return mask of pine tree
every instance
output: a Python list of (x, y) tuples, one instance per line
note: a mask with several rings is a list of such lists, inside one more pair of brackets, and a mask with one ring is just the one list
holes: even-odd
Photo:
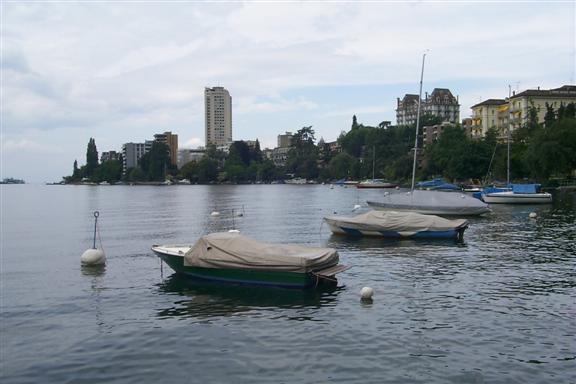
[(90, 138), (87, 148), (86, 157), (86, 176), (91, 177), (98, 166), (98, 154), (94, 138)]

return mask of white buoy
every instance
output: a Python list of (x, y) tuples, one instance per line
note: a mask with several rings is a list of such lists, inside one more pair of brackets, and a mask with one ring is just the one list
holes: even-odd
[(535, 218), (537, 217), (537, 213), (535, 212), (531, 212), (529, 215), (530, 218)]
[(95, 210), (94, 214), (95, 220), (94, 229), (93, 248), (85, 251), (81, 256), (81, 262), (83, 265), (90, 266), (103, 265), (106, 261), (105, 252), (101, 249), (97, 249), (96, 246), (97, 222), (99, 216), (99, 212)]
[(361, 299), (364, 300), (372, 300), (372, 297), (374, 292), (372, 288), (370, 287), (363, 287), (361, 290)]
[(361, 208), (361, 205), (357, 204), (355, 205), (354, 206), (353, 210), (357, 210), (357, 209)]
[(220, 214), (220, 212), (216, 211), (212, 211), (210, 215), (214, 217), (215, 216), (219, 216)]
[(103, 250), (101, 249), (88, 249), (82, 254), (81, 258), (81, 262), (82, 264), (87, 266), (92, 265), (101, 265), (105, 264), (106, 260), (106, 258)]
[(231, 233), (240, 233), (240, 231), (236, 229), (232, 229), (227, 232)]

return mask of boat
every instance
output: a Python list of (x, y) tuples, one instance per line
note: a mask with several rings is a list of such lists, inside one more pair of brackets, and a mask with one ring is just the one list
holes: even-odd
[(350, 267), (339, 264), (339, 256), (336, 250), (332, 248), (319, 248), (296, 245), (279, 245), (263, 243), (235, 232), (220, 232), (202, 236), (194, 245), (152, 245), (152, 251), (172, 268), (177, 273), (198, 279), (222, 282), (251, 284), (297, 288), (306, 288), (314, 286), (323, 281), (335, 282), (335, 274), (344, 271)]
[(357, 189), (358, 188), (367, 188), (365, 189), (372, 188), (394, 188), (398, 186), (397, 184), (386, 182), (380, 179), (372, 179), (370, 180), (366, 180), (356, 184)]
[(377, 210), (388, 211), (417, 212), (415, 213), (445, 216), (476, 216), (485, 214), (492, 211), (485, 202), (460, 192), (430, 191), (432, 190), (413, 190), (408, 192), (401, 191), (389, 193), (385, 193), (383, 198), (377, 201), (367, 201), (368, 206)]
[(9, 178), (4, 178), (1, 182), (0, 180), (0, 184), (25, 184), (25, 181), (21, 179)]
[(484, 202), (492, 204), (547, 204), (552, 203), (552, 194), (545, 192), (540, 192), (540, 184), (511, 184), (510, 188), (503, 190), (499, 189), (493, 190), (488, 189), (482, 192), (481, 197)]
[(368, 206), (378, 210), (408, 211), (425, 214), (430, 214), (444, 216), (470, 216), (481, 215), (490, 212), (491, 210), (486, 203), (460, 192), (451, 192), (435, 190), (421, 190), (415, 189), (415, 180), (418, 146), (418, 136), (420, 121), (420, 114), (425, 53), (422, 62), (422, 69), (420, 83), (420, 90), (418, 102), (412, 173), (412, 182), (410, 192), (385, 193), (384, 199), (377, 201), (367, 201)]
[(540, 191), (540, 184), (510, 184), (510, 126), (508, 126), (507, 135), (507, 177), (506, 188), (505, 190), (497, 189), (486, 189), (480, 193), (480, 197), (484, 202), (492, 204), (548, 204), (552, 203), (552, 195), (549, 193)]
[(307, 180), (303, 178), (291, 178), (293, 179), (289, 179), (285, 180), (286, 185), (287, 184), (291, 184), (300, 185), (307, 184)]
[(373, 210), (353, 217), (343, 216), (330, 216), (324, 217), (324, 221), (328, 224), (333, 233), (351, 236), (370, 236), (390, 238), (411, 239), (417, 238), (438, 239), (462, 239), (464, 232), (468, 226), (468, 221), (464, 219), (449, 220), (438, 216), (421, 214), (412, 212), (376, 211)]
[(425, 181), (419, 182), (415, 185), (420, 189), (433, 190), (457, 191), (462, 190), (459, 186), (449, 183), (442, 178), (436, 178), (436, 179)]

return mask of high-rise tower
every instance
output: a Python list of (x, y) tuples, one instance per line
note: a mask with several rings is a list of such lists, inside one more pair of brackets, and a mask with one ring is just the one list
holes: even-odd
[(206, 145), (213, 144), (218, 147), (228, 145), (232, 143), (232, 120), (231, 97), (228, 91), (222, 87), (215, 87), (211, 88), (205, 87), (205, 135)]

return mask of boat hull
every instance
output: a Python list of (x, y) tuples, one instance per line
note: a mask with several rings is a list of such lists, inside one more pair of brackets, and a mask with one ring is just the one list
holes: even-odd
[(222, 269), (193, 267), (184, 265), (184, 256), (160, 252), (153, 249), (156, 255), (178, 274), (182, 274), (192, 278), (203, 280), (227, 283), (248, 284), (283, 287), (290, 288), (307, 288), (315, 286), (320, 282), (324, 280), (335, 281), (333, 276), (324, 276), (319, 273), (300, 273), (276, 271), (249, 270), (243, 269)]
[(525, 193), (503, 192), (496, 192), (494, 193), (482, 194), (481, 198), (485, 202), (491, 204), (548, 204), (552, 203), (552, 195), (548, 193)]
[(378, 237), (396, 239), (462, 239), (465, 230), (467, 226), (448, 230), (436, 231), (420, 231), (413, 233), (406, 233), (390, 230), (363, 228), (359, 228), (351, 224), (339, 225), (328, 219), (325, 219), (331, 231), (335, 234), (356, 237)]

